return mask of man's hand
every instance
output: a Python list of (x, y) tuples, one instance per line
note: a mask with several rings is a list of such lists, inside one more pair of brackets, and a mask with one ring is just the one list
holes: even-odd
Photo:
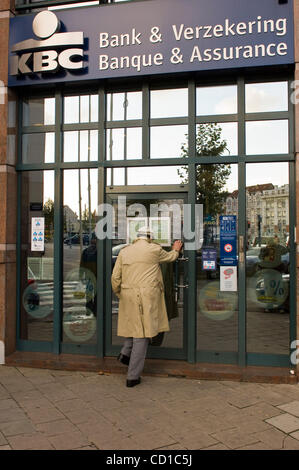
[(181, 241), (180, 240), (176, 240), (173, 244), (172, 249), (176, 251), (180, 252), (180, 249), (181, 251), (183, 245)]

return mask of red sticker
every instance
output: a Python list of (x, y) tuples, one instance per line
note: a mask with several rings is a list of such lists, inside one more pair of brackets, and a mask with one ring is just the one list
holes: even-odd
[(227, 244), (224, 246), (224, 250), (228, 253), (230, 253), (233, 249), (232, 245), (231, 244)]

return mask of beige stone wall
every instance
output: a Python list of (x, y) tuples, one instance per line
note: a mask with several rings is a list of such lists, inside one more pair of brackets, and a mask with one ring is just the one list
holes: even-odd
[(15, 112), (16, 108), (13, 94), (7, 90), (8, 70), (8, 54), (9, 20), (10, 16), (13, 15), (13, 2), (10, 0), (0, 0), (0, 117), (0, 362), (3, 362), (3, 354), (2, 345), (5, 344), (5, 355), (9, 354), (15, 350), (16, 326), (16, 209), (17, 181), (15, 167), (16, 137), (16, 119)]

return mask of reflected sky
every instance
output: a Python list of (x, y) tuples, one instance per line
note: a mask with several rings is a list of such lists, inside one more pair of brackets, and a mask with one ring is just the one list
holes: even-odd
[(64, 98), (64, 124), (80, 123), (97, 122), (99, 117), (98, 108), (98, 95), (83, 95), (79, 96), (72, 96)]
[(107, 116), (107, 120), (110, 121), (125, 120), (142, 119), (142, 92), (132, 92), (107, 94), (107, 103), (106, 108)]
[(227, 86), (199, 87), (196, 91), (196, 114), (199, 116), (215, 115), (224, 114), (237, 114), (237, 85), (229, 85)]
[(79, 170), (66, 170), (63, 172), (64, 176), (64, 200), (63, 204), (71, 208), (75, 212), (79, 215), (79, 198), (81, 195), (81, 207), (82, 211), (89, 207), (89, 203), (88, 190), (89, 184), (88, 175), (90, 175), (90, 185), (91, 189), (90, 194), (91, 212), (97, 211), (98, 205), (98, 169), (85, 169), (80, 171), (80, 178), (81, 194), (79, 194)]
[[(178, 170), (183, 168), (180, 166), (170, 166), (164, 167), (159, 166), (157, 167), (139, 167), (141, 168), (133, 167), (127, 169), (127, 185), (139, 185), (172, 184), (181, 184), (182, 180), (178, 174)], [(118, 185), (125, 185), (125, 168), (114, 168), (113, 171), (113, 184), (117, 186)], [(111, 185), (111, 169), (107, 169), (107, 186)]]
[(63, 158), (65, 162), (84, 161), (94, 161), (98, 159), (98, 130), (93, 130), (89, 131), (85, 130), (83, 131), (72, 131), (64, 132), (64, 141)]
[(142, 158), (142, 127), (138, 128), (132, 128), (108, 129), (106, 133), (106, 151), (107, 153), (106, 158), (109, 160), (138, 159)]
[(152, 90), (150, 93), (150, 117), (153, 118), (182, 117), (188, 116), (188, 88), (181, 88), (180, 89), (158, 90)]
[(279, 154), (286, 154), (289, 152), (288, 133), (288, 120), (275, 120), (270, 121), (256, 121), (246, 122), (246, 155)]
[(186, 143), (187, 140), (188, 126), (182, 125), (178, 125), (174, 126), (157, 126), (151, 127), (150, 134), (150, 158), (172, 158), (181, 157), (182, 153), (181, 149), (182, 145)]
[(271, 183), (274, 185), (280, 186), (288, 183), (289, 179), (288, 173), (289, 169), (288, 170), (289, 166), (287, 162), (273, 162), (269, 163), (251, 163), (246, 165), (246, 186), (251, 186), (259, 184), (264, 184)]
[(286, 81), (284, 82), (257, 83), (251, 84), (245, 84), (246, 109), (246, 113), (257, 112), (271, 112), (288, 111), (288, 84)]

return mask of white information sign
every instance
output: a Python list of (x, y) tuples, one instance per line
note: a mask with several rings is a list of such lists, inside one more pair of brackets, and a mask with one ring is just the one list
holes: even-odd
[(32, 217), (32, 226), (31, 247), (31, 251), (44, 251), (44, 217)]
[(220, 291), (237, 291), (237, 267), (235, 266), (221, 266), (220, 269)]

